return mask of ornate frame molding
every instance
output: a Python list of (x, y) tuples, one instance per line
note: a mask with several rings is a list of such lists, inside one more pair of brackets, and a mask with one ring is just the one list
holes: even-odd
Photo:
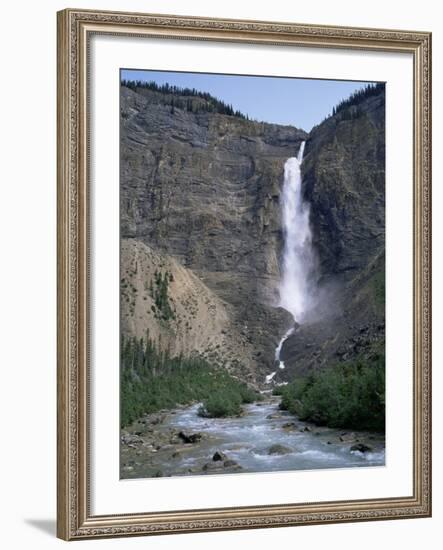
[[(58, 399), (58, 536), (66, 540), (99, 537), (177, 533), (294, 525), (424, 517), (431, 515), (431, 164), (431, 33), (420, 32), (291, 24), (285, 23), (108, 12), (68, 9), (58, 13), (58, 164), (57, 168), (58, 190)], [(311, 46), (404, 52), (412, 53), (414, 60), (414, 364), (414, 443), (413, 496), (401, 498), (262, 506), (125, 515), (95, 516), (90, 515), (88, 475), (88, 222), (88, 140), (87, 55), (89, 38), (94, 33), (204, 40), (231, 41), (261, 44)]]

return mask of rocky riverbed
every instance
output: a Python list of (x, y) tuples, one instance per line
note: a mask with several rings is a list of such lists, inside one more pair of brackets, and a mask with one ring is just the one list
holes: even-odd
[(263, 401), (245, 406), (243, 416), (235, 418), (214, 419), (198, 417), (199, 404), (146, 415), (121, 432), (121, 478), (135, 478), (247, 472), (282, 471), (315, 469), (381, 466), (385, 465), (385, 452), (384, 435), (327, 428), (303, 422), (287, 412), (279, 410), (279, 398), (270, 397)]

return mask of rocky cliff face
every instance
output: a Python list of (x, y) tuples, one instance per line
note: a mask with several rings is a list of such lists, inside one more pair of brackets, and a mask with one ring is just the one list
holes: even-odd
[[(311, 205), (311, 220), (318, 259), (317, 275), (321, 290), (316, 317), (287, 340), (282, 353), (288, 366), (280, 375), (285, 378), (351, 352), (382, 335), (384, 318), (383, 280), (384, 261), (384, 99), (381, 94), (366, 99), (357, 107), (343, 110), (314, 129), (309, 136), (296, 128), (256, 122), (212, 112), (194, 112), (172, 106), (170, 97), (159, 92), (121, 87), (121, 197), (122, 279), (128, 299), (122, 298), (122, 328), (125, 333), (142, 335), (148, 327), (161, 346), (173, 346), (176, 353), (188, 353), (191, 347), (202, 353), (216, 349), (223, 364), (253, 381), (259, 381), (274, 368), (274, 349), (292, 321), (289, 313), (276, 308), (282, 238), (279, 200), (285, 160), (296, 154), (303, 140), (307, 140), (304, 170), (304, 195)], [(177, 308), (176, 319), (162, 319), (148, 290), (141, 291), (147, 279), (155, 277), (152, 268), (172, 271), (174, 280), (192, 281), (186, 291), (198, 304), (200, 324), (195, 335), (186, 328), (186, 311), (179, 306), (184, 297), (180, 285), (171, 283), (169, 290), (170, 305)], [(135, 274), (126, 268), (136, 251), (142, 268)], [(204, 323), (208, 303), (215, 307), (213, 321)]]
[(337, 274), (351, 279), (360, 269), (365, 269), (370, 258), (384, 248), (385, 208), (385, 103), (384, 91), (376, 95), (368, 98), (337, 113), (312, 130), (306, 145), (304, 162), (302, 168), (305, 197), (312, 209), (311, 222), (314, 234), (315, 245), (320, 261), (320, 274), (326, 278)]
[[(288, 157), (295, 155), (307, 134), (295, 128), (255, 122), (216, 113), (194, 113), (170, 106), (168, 97), (162, 98), (160, 93), (144, 90), (141, 94), (122, 86), (121, 169), (121, 232), (123, 238), (140, 241), (158, 253), (173, 258), (196, 276), (215, 297), (225, 303), (230, 316), (230, 330), (234, 340), (240, 339), (231, 351), (261, 378), (273, 363), (275, 348), (282, 333), (291, 322), (286, 311), (275, 309), (279, 276), (279, 254), (281, 243), (279, 199), (284, 163)], [(150, 325), (155, 320), (147, 318), (138, 325)]]

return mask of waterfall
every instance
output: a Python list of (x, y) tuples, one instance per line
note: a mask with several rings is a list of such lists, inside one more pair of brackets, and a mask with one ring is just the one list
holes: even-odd
[(302, 182), (301, 171), (305, 142), (302, 142), (297, 157), (290, 158), (286, 161), (284, 171), (284, 180), (281, 198), (282, 218), (284, 237), (284, 243), (282, 269), (282, 276), (279, 290), (280, 294), (280, 306), (292, 314), (295, 322), (300, 323), (311, 304), (310, 289), (310, 277), (312, 270), (312, 237), (309, 220), (309, 205), (302, 201), (301, 186)]
[[(295, 323), (302, 323), (306, 313), (312, 305), (311, 284), (311, 277), (313, 265), (312, 244), (312, 237), (309, 220), (309, 205), (303, 201), (301, 189), (302, 185), (301, 168), (305, 145), (304, 140), (300, 147), (297, 157), (291, 157), (286, 161), (284, 169), (284, 180), (281, 198), (281, 204), (284, 242), (281, 280), (279, 290), (280, 300), (278, 305), (291, 313)], [(276, 349), (275, 358), (279, 363), (279, 368), (284, 370), (284, 362), (280, 360), (280, 353), (284, 342), (294, 331), (293, 326), (284, 335)]]
[(294, 332), (294, 328), (292, 326), (285, 334), (280, 341), (275, 351), (275, 359), (279, 364), (279, 368), (283, 370), (285, 367), (284, 363), (280, 358), (280, 353), (283, 345), (286, 339)]

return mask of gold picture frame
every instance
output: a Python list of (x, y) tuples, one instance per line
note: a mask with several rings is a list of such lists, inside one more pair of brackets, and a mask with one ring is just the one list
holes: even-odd
[[(147, 535), (375, 520), (426, 517), (431, 515), (431, 155), (431, 33), (424, 32), (321, 26), (246, 20), (236, 20), (67, 9), (58, 13), (58, 309), (58, 482), (57, 533), (64, 540), (135, 535)], [(90, 507), (89, 464), (88, 374), (89, 304), (88, 259), (89, 206), (88, 199), (89, 172), (88, 163), (88, 49), (91, 36), (98, 33), (153, 38), (162, 37), (224, 42), (363, 50), (389, 52), (407, 52), (413, 56), (414, 66), (413, 222), (414, 226), (413, 249), (413, 346), (413, 492), (412, 496), (380, 499), (174, 511), (98, 516), (91, 515)]]

